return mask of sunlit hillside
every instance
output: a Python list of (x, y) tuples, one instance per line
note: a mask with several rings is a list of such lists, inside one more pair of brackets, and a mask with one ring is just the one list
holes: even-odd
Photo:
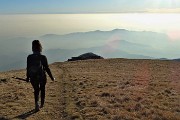
[(149, 60), (145, 60), (115, 59), (104, 59), (100, 60), (75, 61), (71, 62), (55, 63), (50, 66), (56, 79), (56, 82), (51, 82), (48, 78), (47, 90), (46, 88), (47, 94), (45, 107), (36, 113), (33, 112), (34, 106), (33, 90), (30, 84), (16, 78), (25, 78), (25, 70), (20, 70), (0, 73), (0, 119), (6, 120), (7, 119), (19, 119), (36, 120), (40, 119), (47, 120), (51, 119), (64, 120), (106, 120), (119, 120), (123, 119), (128, 120), (140, 120), (138, 119), (147, 120), (180, 120), (180, 80), (180, 63), (173, 61)]

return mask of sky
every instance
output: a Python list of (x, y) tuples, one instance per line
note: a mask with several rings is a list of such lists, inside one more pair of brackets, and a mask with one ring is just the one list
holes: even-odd
[(0, 14), (48, 14), (69, 13), (119, 13), (126, 12), (124, 13), (135, 12), (158, 12), (163, 13), (161, 12), (170, 13), (180, 13), (180, 0), (0, 0)]

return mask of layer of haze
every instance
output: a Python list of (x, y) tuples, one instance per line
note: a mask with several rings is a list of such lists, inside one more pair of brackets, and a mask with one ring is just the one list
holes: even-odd
[(178, 33), (180, 30), (180, 23), (179, 25), (180, 18), (180, 14), (157, 14), (150, 13), (152, 14), (142, 13), (132, 13), (124, 14), (126, 13), (122, 14), (28, 14), (4, 15), (0, 15), (0, 41), (4, 38), (15, 37), (37, 37), (46, 34), (65, 34), (75, 32), (83, 32), (97, 30), (102, 30), (106, 31), (118, 28), (119, 29), (124, 29), (138, 31), (146, 31), (161, 32), (166, 33), (171, 36), (175, 38), (178, 37)]

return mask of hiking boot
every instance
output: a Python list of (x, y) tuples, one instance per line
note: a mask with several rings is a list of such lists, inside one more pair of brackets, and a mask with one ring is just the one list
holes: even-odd
[(40, 105), (40, 108), (43, 108), (44, 106), (45, 105)]
[(38, 103), (35, 103), (35, 111), (39, 111), (40, 110), (39, 107)]
[(40, 108), (43, 108), (44, 106), (44, 100), (41, 100), (41, 103)]

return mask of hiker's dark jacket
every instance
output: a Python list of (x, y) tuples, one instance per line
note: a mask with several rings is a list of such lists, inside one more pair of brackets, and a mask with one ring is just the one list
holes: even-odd
[(47, 72), (50, 78), (53, 79), (53, 77), (48, 65), (48, 62), (46, 56), (39, 53), (35, 53), (30, 55), (27, 57), (27, 73), (26, 72), (27, 79), (31, 78), (29, 79), (32, 80), (34, 79), (29, 77), (31, 76), (28, 74), (29, 73), (28, 69), (29, 71), (31, 60), (32, 62), (37, 55), (41, 58), (40, 59), (43, 67), (43, 74), (42, 75), (45, 82), (46, 80), (46, 76), (45, 72)]

